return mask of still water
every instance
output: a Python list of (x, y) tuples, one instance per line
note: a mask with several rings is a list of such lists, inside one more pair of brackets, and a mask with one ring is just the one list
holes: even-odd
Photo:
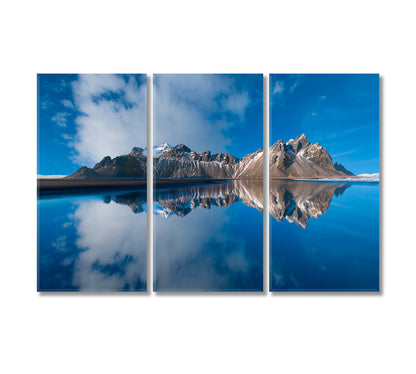
[[(269, 207), (270, 211), (270, 291), (378, 291), (379, 285), (379, 183), (360, 183), (281, 181), (270, 181)], [(154, 190), (154, 227), (153, 290), (161, 292), (198, 291), (251, 291), (258, 292), (263, 290), (263, 197), (261, 181), (231, 181), (227, 183), (214, 183), (198, 185), (165, 186)], [(42, 196), (38, 198), (38, 291), (147, 291), (146, 191), (113, 191), (76, 195)]]
[(214, 183), (203, 185), (158, 188), (154, 190), (154, 291), (212, 291), (263, 291), (263, 204), (262, 181), (231, 181), (227, 183)]
[(98, 192), (86, 195), (63, 195), (38, 197), (38, 291), (146, 291), (147, 287), (147, 258), (146, 191), (133, 192)]
[(270, 193), (269, 197), (270, 215), (270, 291), (379, 291), (379, 183), (358, 183), (282, 181), (270, 181)]

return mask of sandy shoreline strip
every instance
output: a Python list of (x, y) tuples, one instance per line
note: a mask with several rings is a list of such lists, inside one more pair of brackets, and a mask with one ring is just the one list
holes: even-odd
[(95, 179), (83, 180), (61, 179), (37, 179), (38, 194), (48, 194), (73, 192), (91, 189), (100, 189), (123, 188), (135, 188), (146, 189), (146, 179)]

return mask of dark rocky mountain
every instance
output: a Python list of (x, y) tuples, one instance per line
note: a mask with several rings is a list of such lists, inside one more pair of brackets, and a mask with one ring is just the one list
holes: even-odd
[(93, 179), (102, 178), (102, 176), (101, 176), (92, 169), (89, 168), (85, 166), (84, 166), (80, 168), (76, 171), (76, 172), (70, 175), (63, 178), (64, 179)]
[[(160, 179), (169, 178), (176, 179), (191, 178), (240, 179), (263, 179), (263, 152), (262, 148), (239, 159), (227, 153), (212, 154), (209, 150), (204, 152), (198, 153), (183, 144), (172, 146), (166, 143), (153, 148), (153, 176)], [(337, 163), (334, 164), (331, 157), (324, 147), (317, 144), (311, 144), (305, 135), (301, 134), (295, 139), (290, 140), (286, 143), (280, 140), (273, 144), (269, 149), (270, 178), (344, 178), (354, 175), (342, 165)], [(65, 178), (72, 179), (103, 178), (146, 178), (147, 158), (146, 150), (135, 146), (129, 154), (113, 158), (106, 156), (92, 168), (83, 167), (73, 174)]]
[(243, 157), (236, 166), (235, 169), (234, 178), (245, 179), (263, 179), (263, 150), (261, 147), (260, 149)]
[(324, 147), (319, 145), (318, 143), (312, 144), (309, 142), (305, 134), (301, 134), (295, 139), (291, 139), (286, 143), (280, 140), (270, 147), (269, 152), (270, 178), (343, 178), (354, 175), (339, 164), (334, 165), (331, 157)]
[(80, 168), (74, 173), (64, 178), (67, 179), (90, 179), (97, 178), (95, 179), (104, 178), (145, 178), (147, 174), (147, 158), (144, 154), (144, 150), (135, 146), (128, 155), (124, 155), (113, 158), (113, 159), (109, 156), (104, 157), (100, 162), (96, 163), (92, 169), (85, 166)]
[[(235, 168), (239, 161), (238, 159), (227, 153), (223, 153), (213, 154), (209, 151), (198, 153), (192, 150), (183, 144), (173, 146), (163, 147), (164, 151), (160, 154), (154, 154), (153, 164), (154, 176), (157, 178), (172, 178), (176, 179), (194, 177), (207, 178), (226, 179), (233, 178), (235, 174)], [(162, 148), (161, 145), (158, 149)]]
[(353, 176), (354, 174), (350, 171), (345, 168), (342, 164), (336, 162), (335, 164), (334, 162), (334, 167), (335, 169), (344, 173), (348, 175)]

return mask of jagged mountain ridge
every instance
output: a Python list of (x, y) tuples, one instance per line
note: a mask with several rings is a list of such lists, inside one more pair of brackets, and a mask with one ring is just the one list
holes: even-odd
[(213, 154), (209, 151), (198, 153), (192, 150), (182, 143), (174, 147), (170, 146), (165, 148), (166, 150), (159, 156), (154, 155), (153, 166), (154, 176), (157, 178), (172, 178), (176, 179), (194, 177), (206, 178), (229, 179), (234, 177), (235, 171), (235, 167), (238, 163), (239, 159), (227, 153), (223, 153)]
[(134, 147), (131, 152), (127, 155), (118, 156), (113, 159), (109, 156), (104, 157), (101, 161), (95, 164), (93, 168), (89, 168), (84, 166), (79, 169), (74, 173), (66, 177), (66, 179), (113, 178), (145, 178), (147, 174), (147, 158), (143, 153), (143, 148)]
[(325, 148), (317, 143), (311, 144), (304, 133), (293, 139), (291, 139), (286, 143), (280, 140), (270, 147), (269, 152), (270, 178), (343, 178), (354, 174), (346, 169), (343, 165), (336, 163), (336, 167), (331, 157)]
[[(263, 152), (262, 148), (239, 159), (227, 153), (219, 153), (213, 154), (209, 151), (198, 153), (192, 150), (183, 144), (173, 146), (166, 143), (153, 147), (153, 174), (155, 178), (179, 179), (184, 178), (247, 179), (263, 179)], [(311, 144), (305, 135), (301, 134), (296, 139), (292, 139), (287, 142), (280, 140), (273, 144), (269, 149), (270, 178), (343, 178), (355, 175), (339, 163), (334, 164), (331, 157), (324, 147), (317, 144)], [(65, 178), (74, 179), (101, 178), (146, 178), (147, 149), (136, 147), (129, 154), (113, 158), (106, 156), (92, 168), (83, 167), (73, 174)]]

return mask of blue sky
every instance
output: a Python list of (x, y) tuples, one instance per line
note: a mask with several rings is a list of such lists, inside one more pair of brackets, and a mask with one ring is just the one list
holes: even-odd
[[(91, 167), (107, 155), (113, 157), (130, 152), (131, 148), (135, 146), (145, 148), (147, 136), (146, 113), (146, 75), (94, 75), (40, 74), (38, 78), (38, 175), (68, 175), (85, 165)], [(154, 75), (154, 135), (155, 145), (167, 142), (173, 145), (183, 143), (198, 152), (209, 150), (213, 152), (228, 152), (237, 157), (241, 157), (262, 147), (263, 132), (262, 127), (263, 116), (262, 112), (263, 80), (262, 75)]]
[[(133, 146), (146, 147), (146, 75), (45, 75), (38, 75), (38, 175), (68, 175), (84, 165), (91, 167), (107, 155), (113, 157), (128, 153)], [(271, 144), (281, 139), (286, 141), (304, 132), (312, 143), (318, 142), (328, 150), (335, 162), (339, 162), (356, 174), (379, 172), (379, 110), (378, 75), (280, 75), (270, 75), (270, 138)], [(173, 145), (183, 143), (195, 151), (228, 152), (237, 157), (241, 157), (262, 147), (263, 132), (262, 127), (262, 93), (263, 79), (261, 74), (231, 74), (227, 75), (154, 75), (154, 144), (169, 143)]]
[(38, 76), (38, 175), (67, 175), (73, 173), (80, 167), (85, 165), (90, 167), (107, 155), (113, 157), (130, 152), (133, 146), (146, 147), (147, 132), (146, 113), (146, 75), (121, 75), (105, 74), (101, 75), (42, 74)]
[(311, 143), (318, 143), (326, 148), (335, 162), (341, 163), (355, 174), (379, 172), (379, 76), (375, 74), (313, 74), (301, 75), (271, 74), (269, 83), (270, 111), (270, 145), (279, 140), (286, 141), (304, 132)]
[(190, 74), (155, 74), (154, 79), (154, 144), (168, 143), (174, 145), (182, 143), (197, 152), (209, 150), (214, 153), (227, 152), (240, 158), (247, 154), (255, 151), (263, 146), (263, 74), (228, 74), (224, 75), (200, 74), (196, 75)]

